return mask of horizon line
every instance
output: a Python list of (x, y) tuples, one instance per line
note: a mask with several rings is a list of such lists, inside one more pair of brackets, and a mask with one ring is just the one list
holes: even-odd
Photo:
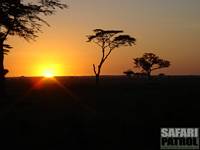
[[(95, 75), (63, 75), (59, 76), (54, 76), (55, 78), (58, 77), (95, 77)], [(168, 75), (163, 75), (167, 77), (168, 76), (200, 76), (200, 74), (166, 74)], [(8, 76), (5, 78), (21, 78), (25, 77), (26, 78), (31, 77), (29, 78), (34, 77), (35, 77), (38, 78), (36, 77), (42, 78), (45, 76), (36, 76), (38, 75), (34, 76), (28, 76), (22, 75), (20, 76)], [(112, 74), (114, 75), (110, 74), (103, 74), (105, 75), (101, 75), (101, 77), (106, 76), (125, 76), (127, 75), (121, 74)], [(157, 75), (151, 75), (154, 76), (159, 76), (159, 74)]]

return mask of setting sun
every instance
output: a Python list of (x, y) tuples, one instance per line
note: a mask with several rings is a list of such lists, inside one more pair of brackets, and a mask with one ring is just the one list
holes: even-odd
[(48, 78), (53, 78), (51, 77), (66, 75), (63, 73), (64, 71), (63, 67), (59, 64), (57, 64), (49, 62), (46, 59), (46, 62), (41, 62), (41, 64), (37, 64), (35, 67), (35, 72), (33, 73), (37, 76), (42, 76)]
[(52, 70), (45, 70), (43, 74), (43, 76), (47, 78), (51, 78), (54, 77), (54, 74)]

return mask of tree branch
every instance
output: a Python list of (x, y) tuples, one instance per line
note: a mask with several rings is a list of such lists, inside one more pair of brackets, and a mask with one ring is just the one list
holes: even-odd
[(114, 48), (111, 48), (105, 57), (104, 60), (105, 61), (111, 53), (113, 49)]
[(102, 47), (102, 45), (95, 41), (92, 41), (100, 47)]
[(94, 64), (93, 63), (93, 68), (95, 75), (97, 75), (96, 68)]
[(163, 68), (168, 68), (166, 67), (159, 67), (151, 69), (152, 71), (155, 70)]

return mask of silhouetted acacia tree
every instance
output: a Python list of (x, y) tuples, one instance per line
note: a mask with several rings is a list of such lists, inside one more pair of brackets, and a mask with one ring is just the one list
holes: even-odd
[(4, 54), (8, 52), (8, 51), (11, 47), (5, 43), (6, 40), (9, 35), (13, 36), (17, 36), (16, 35), (25, 39), (28, 41), (30, 40), (34, 40), (37, 36), (38, 33), (41, 32), (41, 28), (42, 24), (45, 24), (49, 26), (49, 24), (41, 17), (48, 16), (54, 14), (54, 13), (57, 7), (58, 8), (62, 9), (67, 7), (66, 4), (62, 3), (61, 0), (37, 0), (39, 1), (31, 0), (1, 0), (0, 3), (0, 92), (5, 89), (4, 88), (5, 73), (8, 72), (4, 67)]
[(167, 67), (171, 66), (170, 65), (170, 61), (161, 59), (159, 57), (152, 53), (145, 53), (142, 57), (136, 58), (134, 58), (134, 64), (136, 65), (135, 67), (143, 69), (141, 70), (146, 73), (149, 79), (151, 76), (151, 72), (155, 70)]
[(134, 44), (135, 44), (136, 39), (132, 37), (129, 35), (119, 35), (119, 34), (124, 32), (121, 30), (109, 30), (95, 29), (94, 31), (94, 35), (88, 35), (88, 42), (92, 42), (91, 41), (98, 45), (101, 49), (102, 55), (101, 59), (97, 67), (93, 63), (93, 68), (96, 78), (96, 83), (100, 82), (99, 81), (101, 70), (102, 66), (106, 60), (110, 55), (115, 48), (118, 48), (122, 46), (131, 46)]

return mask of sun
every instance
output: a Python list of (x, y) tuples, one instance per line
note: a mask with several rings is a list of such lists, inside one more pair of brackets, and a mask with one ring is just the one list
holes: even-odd
[(43, 75), (45, 78), (53, 78), (55, 76), (53, 71), (51, 70), (44, 70)]
[(64, 70), (62, 66), (59, 64), (50, 63), (46, 62), (48, 63), (43, 63), (41, 62), (40, 64), (36, 65), (35, 69), (33, 69), (37, 71), (34, 73), (38, 76), (46, 78), (51, 78), (59, 76), (62, 76), (64, 74), (63, 71)]

